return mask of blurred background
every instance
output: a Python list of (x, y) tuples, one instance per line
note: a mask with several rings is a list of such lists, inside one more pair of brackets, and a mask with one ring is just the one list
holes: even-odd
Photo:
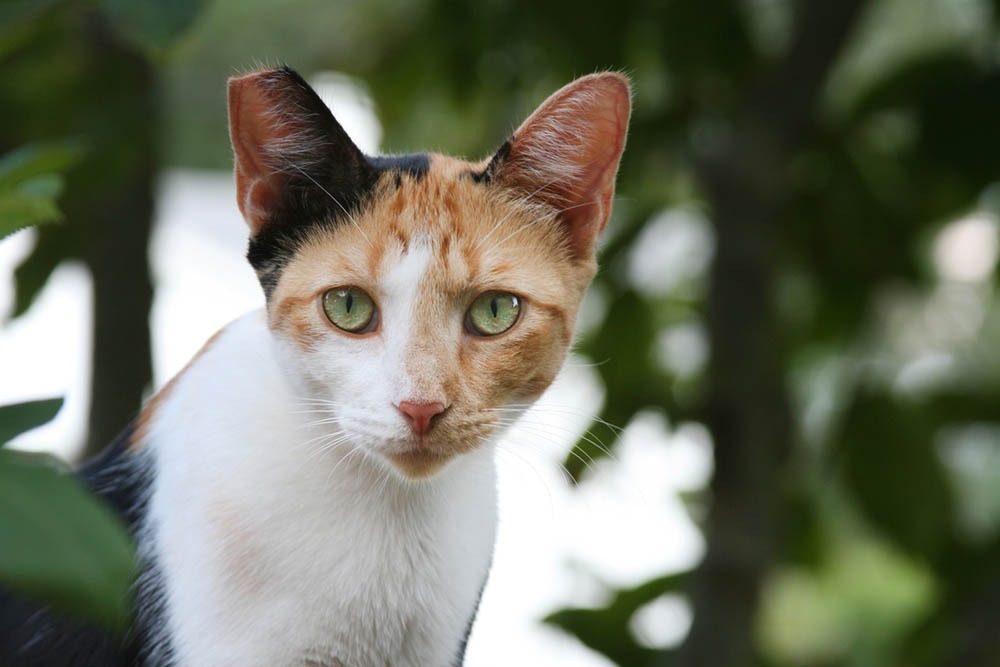
[(497, 559), (469, 651), (468, 665), (524, 664), (833, 667), (1000, 665), (1000, 307), (997, 265), (1000, 191), (1000, 0), (620, 0), (614, 3), (498, 0), (174, 0), (7, 0), (0, 9), (0, 230), (38, 224), (0, 240), (0, 403), (65, 395), (59, 418), (13, 443), (78, 461), (104, 447), (217, 327), (263, 301), (243, 254), (246, 230), (236, 211), (225, 112), (225, 78), (255, 65), (288, 63), (309, 79), (365, 152), (440, 151), (476, 159), (488, 155), (546, 95), (578, 75), (609, 68), (629, 72), (635, 84), (633, 120), (598, 276), (582, 311), (580, 339), (566, 372), (500, 451), (502, 520)]

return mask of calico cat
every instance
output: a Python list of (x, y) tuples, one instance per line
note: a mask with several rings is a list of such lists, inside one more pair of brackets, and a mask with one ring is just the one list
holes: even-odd
[(152, 400), (114, 445), (79, 474), (127, 520), (139, 544), (142, 571), (135, 588), (135, 627), (124, 643), (8, 596), (0, 602), (0, 665), (146, 665), (159, 667), (404, 666), (427, 667), (459, 665), (491, 563), (497, 517), (494, 446), (512, 409), (537, 399), (559, 371), (572, 340), (578, 305), (596, 269), (595, 248), (609, 216), (630, 113), (630, 83), (619, 73), (600, 73), (576, 80), (547, 99), (491, 158), (475, 164), (431, 153), (372, 158), (361, 153), (312, 89), (290, 68), (257, 71), (230, 80), (228, 92), (238, 205), (250, 229), (248, 258), (262, 286), (267, 306), (226, 326)]

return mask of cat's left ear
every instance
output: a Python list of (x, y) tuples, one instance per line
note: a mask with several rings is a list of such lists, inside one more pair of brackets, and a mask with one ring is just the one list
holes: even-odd
[(607, 225), (612, 205), (619, 162), (625, 143), (631, 108), (631, 90), (628, 78), (621, 73), (605, 72), (579, 78), (550, 96), (520, 127), (489, 163), (483, 176), (519, 191), (531, 199), (546, 202), (558, 210), (558, 219), (566, 231), (575, 257), (583, 259), (592, 258), (596, 250), (597, 238)]

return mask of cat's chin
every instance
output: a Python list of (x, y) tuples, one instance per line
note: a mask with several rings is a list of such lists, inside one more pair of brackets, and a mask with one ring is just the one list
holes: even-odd
[(411, 449), (407, 450), (389, 453), (385, 456), (401, 475), (409, 479), (417, 480), (430, 478), (441, 470), (455, 456), (451, 454), (444, 454), (424, 449)]

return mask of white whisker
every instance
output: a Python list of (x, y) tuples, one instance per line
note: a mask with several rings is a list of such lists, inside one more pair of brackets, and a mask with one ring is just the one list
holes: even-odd
[[(548, 485), (544, 476), (528, 458), (512, 448), (500, 443), (495, 450), (500, 454), (511, 456), (519, 462), (524, 464), (536, 477), (545, 490), (549, 500), (550, 515), (555, 516), (555, 503), (551, 488)], [(563, 472), (568, 473), (563, 466)]]
[(556, 429), (569, 436), (574, 436), (577, 441), (581, 440), (589, 444), (600, 451), (604, 455), (613, 461), (618, 462), (617, 458), (611, 450), (609, 446), (605, 445), (601, 439), (594, 434), (588, 431), (583, 432), (577, 436), (575, 431), (570, 429), (550, 424), (540, 422), (522, 421), (521, 424), (528, 427), (532, 427), (539, 430)]
[(359, 446), (351, 444), (350, 449), (330, 470), (327, 475), (327, 483), (329, 484), (338, 469), (352, 458), (359, 454), (363, 454), (363, 450)]
[(521, 207), (535, 197), (538, 193), (565, 178), (557, 178), (547, 182), (529, 194), (521, 198), (512, 204), (510, 211), (505, 215), (475, 244), (474, 249), (478, 249), (510, 216), (521, 209)]
[[(523, 434), (529, 437), (522, 439), (516, 439), (508, 438), (507, 443), (514, 444), (536, 448), (539, 444), (552, 448), (562, 449), (561, 443), (546, 436), (542, 433), (532, 431), (528, 431)], [(593, 458), (585, 459), (571, 447), (568, 452), (568, 454), (579, 461), (586, 470), (592, 470), (593, 466), (596, 462)], [(558, 465), (569, 478), (575, 478), (561, 461)]]
[[(526, 229), (539, 223), (550, 219), (546, 217), (542, 217), (530, 221), (526, 223), (513, 232), (509, 234), (494, 245), (499, 246)], [(555, 215), (558, 215), (566, 211), (596, 204), (597, 200), (593, 200), (563, 208), (556, 212)]]

